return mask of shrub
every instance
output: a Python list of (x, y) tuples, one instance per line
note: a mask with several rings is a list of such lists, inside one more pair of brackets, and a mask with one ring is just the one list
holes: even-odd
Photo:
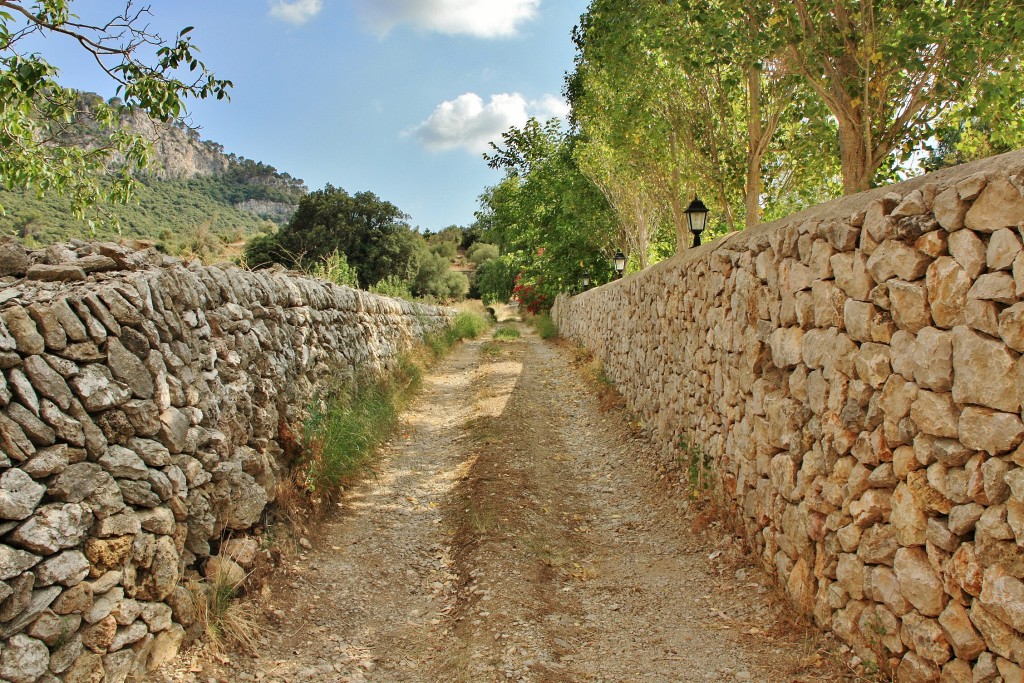
[(391, 275), (386, 278), (371, 286), (368, 291), (386, 296), (411, 300), (413, 299), (409, 284), (397, 276)]
[(311, 276), (341, 285), (358, 288), (358, 278), (356, 269), (350, 266), (345, 255), (336, 250), (327, 255), (317, 262), (310, 272)]
[(494, 331), (493, 338), (497, 340), (506, 339), (515, 339), (520, 337), (520, 333), (517, 329), (510, 327), (500, 327)]
[(532, 317), (531, 322), (542, 339), (552, 339), (558, 336), (558, 330), (556, 325), (548, 312), (541, 315)]
[(499, 256), (499, 249), (497, 245), (481, 242), (476, 242), (467, 250), (466, 255), (467, 259), (473, 263), (478, 267), (484, 263)]

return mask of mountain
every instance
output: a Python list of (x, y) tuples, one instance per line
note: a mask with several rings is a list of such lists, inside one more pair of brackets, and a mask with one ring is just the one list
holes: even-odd
[[(169, 253), (195, 255), (211, 258), (232, 254), (246, 238), (261, 232), (272, 232), (290, 218), (302, 196), (308, 191), (303, 181), (266, 164), (225, 152), (221, 144), (201, 139), (197, 131), (180, 124), (162, 124), (139, 112), (131, 112), (121, 119), (124, 126), (151, 141), (152, 165), (139, 175), (136, 197), (130, 204), (105, 207), (120, 222), (120, 228), (98, 223), (95, 228), (74, 218), (65, 199), (50, 195), (41, 200), (31, 192), (14, 192), (0, 188), (0, 203), (7, 211), (0, 219), (0, 235), (13, 235), (30, 246), (41, 246), (75, 237), (114, 239), (121, 237), (152, 241)], [(60, 143), (90, 148), (100, 134), (88, 112), (101, 100), (98, 95), (83, 93), (80, 97), (80, 117), (60, 137)]]

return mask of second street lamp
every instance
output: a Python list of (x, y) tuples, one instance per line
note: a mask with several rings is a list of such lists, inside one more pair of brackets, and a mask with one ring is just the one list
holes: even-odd
[(709, 210), (699, 198), (696, 195), (685, 211), (689, 229), (693, 235), (693, 247), (700, 246), (701, 242), (700, 235), (704, 231)]
[(584, 291), (589, 287), (591, 281), (591, 277), (589, 272), (585, 271), (582, 275), (581, 279), (581, 283)]
[(620, 249), (613, 258), (614, 268), (619, 278), (622, 277), (626, 267), (627, 258)]

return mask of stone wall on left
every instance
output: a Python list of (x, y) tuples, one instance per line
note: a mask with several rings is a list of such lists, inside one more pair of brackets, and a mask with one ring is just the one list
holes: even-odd
[(386, 298), (278, 270), (252, 272), (229, 265), (208, 266), (113, 244), (77, 242), (32, 252), (10, 241), (0, 244), (0, 682), (95, 681), (119, 682), (174, 655), (184, 636), (186, 592), (179, 584), (185, 570), (203, 564), (226, 536), (241, 533), (257, 524), (287, 469), (280, 428), (295, 423), (321, 381), (338, 375), (385, 371), (427, 332), (449, 325), (453, 310)]

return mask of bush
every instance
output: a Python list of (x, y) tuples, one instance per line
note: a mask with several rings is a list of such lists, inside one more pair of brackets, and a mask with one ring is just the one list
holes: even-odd
[(466, 255), (467, 259), (473, 263), (478, 267), (490, 260), (499, 257), (499, 249), (497, 245), (490, 244), (482, 242), (476, 242), (467, 250)]
[(431, 252), (448, 260), (453, 259), (456, 255), (458, 246), (458, 242), (448, 241), (444, 241), (430, 246)]
[(531, 318), (531, 322), (537, 331), (540, 337), (545, 340), (554, 338), (558, 336), (558, 330), (556, 325), (548, 312)]
[(350, 266), (345, 255), (336, 250), (324, 256), (311, 270), (310, 274), (314, 277), (332, 282), (339, 285), (347, 286), (358, 289), (358, 276), (355, 268)]
[(515, 279), (520, 269), (519, 265), (513, 262), (508, 258), (503, 256), (486, 261), (477, 269), (475, 277), (475, 285), (480, 294), (484, 304), (499, 303), (505, 303), (510, 299), (516, 283)]
[(520, 337), (520, 333), (517, 329), (509, 327), (500, 327), (494, 331), (493, 336), (494, 339), (515, 339)]
[(423, 298), (431, 297), (440, 301), (460, 300), (464, 298), (469, 289), (469, 282), (464, 274), (450, 270), (448, 261), (443, 257), (435, 253), (427, 252), (421, 255), (418, 269), (411, 288), (414, 295)]
[(410, 300), (414, 299), (408, 284), (395, 275), (391, 275), (370, 287), (369, 291), (385, 296)]

